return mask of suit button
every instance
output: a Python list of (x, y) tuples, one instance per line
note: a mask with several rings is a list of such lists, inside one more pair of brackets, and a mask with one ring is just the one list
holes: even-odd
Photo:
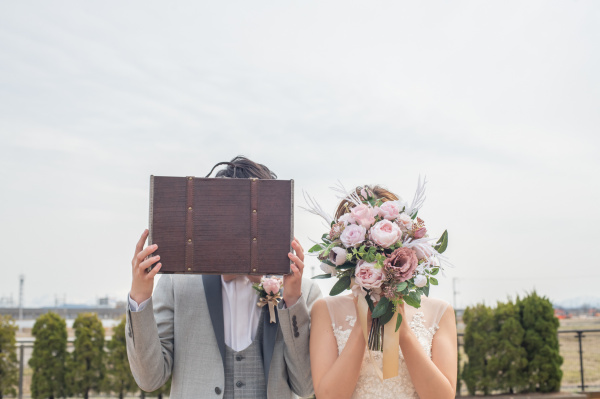
[(237, 355), (236, 358), (237, 361), (239, 361), (243, 360), (243, 356), (239, 355)]
[(244, 384), (244, 383), (240, 381), (237, 381), (236, 384), (237, 387), (240, 388), (245, 385)]
[(296, 338), (300, 336), (298, 335), (300, 335), (298, 331), (297, 330), (294, 334), (294, 335)]
[(296, 315), (293, 315), (292, 318), (292, 319), (295, 324), (296, 320)]
[(130, 338), (132, 337), (132, 333), (130, 329), (128, 333), (128, 334)]
[(215, 393), (219, 395), (220, 395), (222, 391), (219, 387), (215, 387)]

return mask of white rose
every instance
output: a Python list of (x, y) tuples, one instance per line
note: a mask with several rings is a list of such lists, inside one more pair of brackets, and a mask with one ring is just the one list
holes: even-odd
[(346, 261), (347, 251), (344, 249), (340, 247), (333, 247), (329, 255), (329, 260), (337, 266), (339, 266), (345, 263)]
[(335, 277), (337, 273), (337, 272), (336, 268), (327, 264), (323, 263), (321, 263), (320, 266), (321, 269), (324, 273), (331, 274), (332, 277)]
[(414, 282), (415, 286), (419, 287), (420, 288), (424, 287), (427, 283), (427, 279), (425, 275), (420, 274), (415, 277)]
[(398, 242), (402, 234), (402, 233), (398, 225), (393, 223), (388, 220), (383, 220), (376, 223), (370, 230), (370, 239), (377, 244), (384, 248), (388, 248)]
[(356, 221), (352, 215), (353, 214), (347, 213), (345, 214), (344, 214), (338, 218), (338, 222), (342, 222), (346, 225), (351, 224), (356, 224)]
[(410, 216), (405, 213), (402, 213), (396, 220), (398, 224), (401, 228), (403, 231), (407, 231), (411, 229), (412, 229), (413, 221), (410, 217)]

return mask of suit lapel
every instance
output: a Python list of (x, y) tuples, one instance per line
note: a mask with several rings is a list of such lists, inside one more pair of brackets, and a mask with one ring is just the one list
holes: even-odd
[(268, 310), (268, 305), (263, 308), (263, 313), (262, 317), (263, 323), (263, 343), (262, 347), (263, 351), (263, 362), (265, 378), (266, 385), (268, 386), (268, 379), (271, 361), (274, 350), (275, 343), (279, 325), (279, 321), (277, 309), (275, 312), (276, 319), (276, 323), (270, 323), (270, 318)]
[(221, 276), (219, 275), (203, 275), (202, 277), (206, 299), (212, 324), (219, 349), (224, 365), (225, 359), (224, 327), (223, 311)]

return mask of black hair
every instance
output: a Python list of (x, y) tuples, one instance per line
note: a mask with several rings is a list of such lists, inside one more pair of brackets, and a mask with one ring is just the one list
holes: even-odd
[(264, 165), (255, 162), (241, 155), (233, 158), (225, 169), (220, 170), (216, 173), (216, 177), (241, 178), (275, 179), (277, 179), (277, 175)]

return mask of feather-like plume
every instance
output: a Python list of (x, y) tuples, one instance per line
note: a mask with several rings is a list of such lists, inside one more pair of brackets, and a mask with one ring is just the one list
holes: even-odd
[(408, 215), (412, 216), (422, 207), (424, 202), (426, 198), (425, 194), (427, 181), (425, 176), (422, 180), (419, 175), (418, 185), (410, 207), (405, 211)]
[(346, 190), (346, 189), (338, 179), (337, 186), (333, 187), (330, 187), (330, 189), (337, 193), (337, 198), (341, 200), (346, 200), (352, 203), (356, 206), (362, 204), (362, 200), (360, 198), (357, 194), (355, 190), (350, 191)]
[(299, 206), (303, 209), (324, 219), (328, 227), (332, 223), (333, 219), (329, 214), (324, 211), (314, 198), (310, 197), (310, 195), (303, 190), (303, 195), (308, 207)]

